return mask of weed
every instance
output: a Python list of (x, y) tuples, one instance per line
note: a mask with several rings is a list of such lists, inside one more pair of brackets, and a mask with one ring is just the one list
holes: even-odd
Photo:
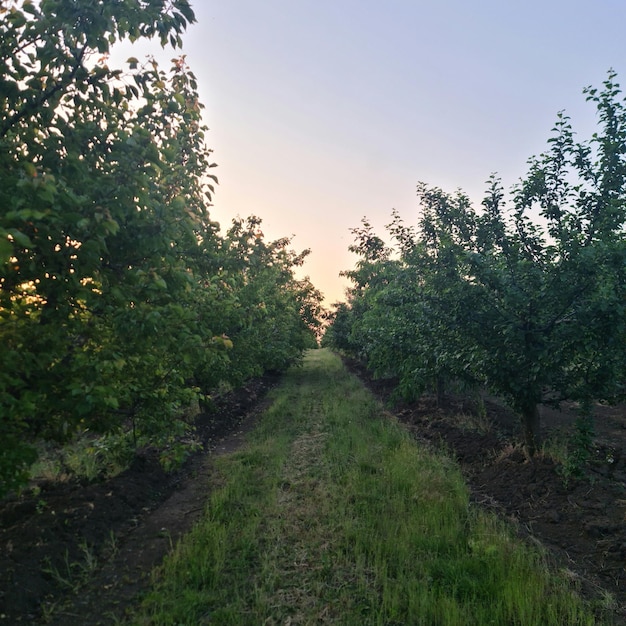
[(167, 473), (180, 469), (186, 460), (195, 452), (202, 449), (202, 444), (194, 439), (182, 441), (173, 441), (169, 443), (161, 453), (159, 457), (160, 464)]
[(80, 552), (82, 553), (83, 559), (77, 562), (78, 567), (82, 574), (81, 578), (86, 578), (92, 574), (97, 569), (98, 563), (94, 550), (88, 545), (86, 541), (82, 541), (79, 545)]
[(174, 544), (172, 538), (170, 530), (166, 528), (162, 528), (159, 532), (158, 535), (159, 537), (164, 538), (168, 540), (170, 552), (174, 547)]
[(481, 434), (485, 434), (493, 430), (493, 425), (491, 419), (487, 416), (486, 411), (476, 411), (478, 412), (458, 413), (451, 417), (451, 422), (461, 430), (477, 432)]
[[(57, 610), (58, 603), (54, 602), (43, 602), (40, 607), (41, 613), (41, 621), (43, 624), (47, 624), (51, 622)], [(0, 616), (1, 620), (3, 616)]]
[[(592, 454), (594, 433), (592, 420), (589, 414), (578, 416), (574, 426), (574, 430), (568, 437), (558, 433), (543, 444), (542, 453), (546, 456), (553, 459), (557, 464), (557, 469), (566, 487), (572, 480), (579, 479), (585, 476), (585, 468)], [(611, 462), (607, 457), (607, 463)]]
[(53, 565), (48, 559), (42, 570), (44, 573), (48, 574), (59, 587), (74, 591), (77, 591), (81, 586), (97, 568), (98, 562), (93, 549), (89, 547), (85, 540), (78, 545), (82, 556), (80, 560), (72, 561), (67, 550), (65, 552), (63, 562), (58, 566)]
[(60, 587), (73, 590), (76, 588), (76, 580), (72, 564), (70, 560), (68, 551), (66, 549), (63, 562), (60, 566), (55, 566), (47, 559), (43, 568), (42, 567), (42, 572), (49, 575), (56, 584)]
[(119, 549), (118, 544), (118, 539), (114, 531), (110, 529), (109, 535), (106, 541), (105, 546), (105, 552), (109, 558), (113, 558), (117, 554)]
[(50, 444), (38, 446), (38, 457), (35, 463), (30, 467), (30, 475), (33, 480), (44, 480), (52, 482), (66, 481), (69, 477), (74, 477), (91, 482), (101, 477), (112, 477), (125, 469), (132, 458), (133, 452), (128, 433), (115, 433), (102, 436), (95, 436), (86, 429), (76, 435), (73, 440), (61, 447), (57, 447)]
[(577, 418), (575, 425), (574, 432), (571, 436), (570, 440), (571, 446), (571, 454), (572, 462), (578, 472), (582, 473), (584, 466), (589, 459), (591, 455), (594, 434), (593, 421), (592, 417), (589, 413), (585, 413)]

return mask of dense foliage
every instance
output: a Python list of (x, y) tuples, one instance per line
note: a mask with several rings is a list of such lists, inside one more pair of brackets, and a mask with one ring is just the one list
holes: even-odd
[(362, 358), (378, 376), (396, 377), (405, 396), (415, 396), (453, 380), (473, 385), (482, 384), (509, 400), (522, 418), (527, 446), (532, 454), (540, 441), (539, 404), (574, 399), (588, 412), (593, 400), (615, 400), (622, 394), (624, 382), (624, 342), (626, 338), (626, 239), (623, 232), (626, 218), (626, 109), (612, 71), (600, 90), (589, 88), (584, 91), (597, 108), (600, 130), (587, 141), (576, 142), (568, 117), (560, 113), (545, 153), (529, 160), (529, 172), (512, 191), (508, 208), (500, 181), (493, 176), (479, 211), (461, 191), (451, 194), (421, 183), (417, 189), (422, 211), (417, 230), (406, 226), (396, 213), (387, 230), (396, 244), (389, 249), (365, 221), (363, 228), (353, 230), (357, 241), (350, 249), (360, 255), (355, 269), (346, 273), (354, 283), (348, 301), (337, 308), (325, 342)]
[(166, 72), (151, 58), (145, 64), (131, 57), (125, 70), (109, 68), (108, 51), (119, 40), (155, 39), (163, 46), (180, 47), (182, 32), (195, 18), (187, 0), (91, 0), (83, 3), (72, 0), (1, 0), (0, 11), (0, 345), (0, 493), (20, 483), (34, 457), (33, 439), (66, 440), (77, 431), (111, 432), (132, 428), (135, 436), (169, 437), (182, 427), (181, 408), (221, 386), (237, 384), (268, 369), (282, 370), (315, 342), (321, 297), (307, 279), (297, 280), (294, 271), (307, 254), (290, 251), (290, 240), (265, 241), (258, 218), (237, 219), (223, 236), (208, 212), (215, 182), (193, 74), (180, 56)]

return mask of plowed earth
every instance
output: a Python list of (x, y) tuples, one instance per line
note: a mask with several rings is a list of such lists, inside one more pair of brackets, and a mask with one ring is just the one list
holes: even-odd
[[(0, 503), (0, 624), (37, 623), (91, 625), (116, 623), (149, 581), (148, 574), (181, 535), (189, 530), (201, 513), (208, 496), (212, 460), (216, 455), (236, 448), (263, 408), (262, 397), (276, 379), (264, 379), (246, 387), (211, 415), (200, 415), (197, 426), (205, 451), (192, 458), (182, 471), (168, 477), (148, 451), (126, 472), (109, 481), (88, 485), (69, 483), (42, 485), (38, 496), (23, 495)], [(546, 547), (552, 564), (568, 573), (583, 592), (593, 599), (603, 598), (607, 623), (626, 624), (626, 407), (596, 407), (595, 438), (591, 457), (581, 478), (570, 476), (546, 455), (529, 460), (521, 449), (518, 423), (514, 415), (498, 401), (485, 400), (486, 415), (475, 418), (472, 403), (451, 397), (438, 409), (428, 396), (413, 404), (390, 404), (392, 385), (371, 380), (355, 363), (345, 362), (420, 440), (445, 448), (457, 458), (469, 484), (474, 504), (491, 509), (512, 523), (522, 536)], [(543, 436), (572, 432), (576, 411), (542, 409)]]

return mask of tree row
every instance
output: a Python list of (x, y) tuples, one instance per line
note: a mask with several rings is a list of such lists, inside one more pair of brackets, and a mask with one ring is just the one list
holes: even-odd
[(0, 8), (0, 493), (24, 482), (40, 441), (67, 441), (76, 431), (99, 433), (132, 432), (135, 441), (168, 440), (188, 428), (183, 416), (189, 404), (269, 370), (283, 370), (315, 342), (321, 296), (308, 280), (295, 277), (307, 253), (294, 253), (289, 240), (266, 241), (258, 218), (236, 219), (224, 234), (208, 214), (216, 180), (205, 135), (195, 77), (180, 56), (166, 72), (152, 58), (143, 63), (132, 57), (123, 70), (109, 67), (108, 50), (120, 40), (156, 39), (162, 46), (180, 47), (182, 32), (195, 18), (187, 0), (144, 0), (77, 2), (70, 0), (2, 2)]
[(407, 226), (396, 212), (386, 230), (390, 244), (376, 234), (366, 219), (354, 232), (355, 242), (350, 249), (359, 256), (355, 268), (345, 273), (353, 282), (346, 302), (337, 306), (324, 341), (362, 360), (377, 376), (397, 379), (399, 392), (410, 399), (428, 390), (441, 394), (452, 381), (487, 389), (506, 399), (521, 417), (526, 445), (531, 455), (540, 445), (540, 404), (557, 404), (568, 399), (579, 403), (582, 420), (590, 420), (594, 401), (615, 402), (623, 398), (625, 377), (626, 297), (626, 112), (614, 72), (610, 72), (601, 89), (586, 88), (586, 97), (597, 109), (599, 130), (588, 140), (577, 142), (568, 117), (560, 113), (544, 154), (530, 159), (528, 172), (507, 195), (497, 177), (491, 176), (482, 204), (478, 209), (462, 191), (451, 193), (419, 183), (417, 191), (421, 211), (417, 226)]

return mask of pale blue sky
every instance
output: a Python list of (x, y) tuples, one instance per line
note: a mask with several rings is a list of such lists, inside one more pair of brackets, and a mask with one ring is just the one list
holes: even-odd
[[(581, 93), (588, 84), (599, 86), (613, 67), (626, 88), (626, 0), (528, 0), (515, 2), (504, 0), (388, 0), (384, 2), (347, 0), (197, 0), (192, 3), (198, 22), (184, 36), (184, 52), (199, 82), (210, 143), (220, 180), (212, 216), (226, 226), (233, 216), (260, 215), (268, 238), (295, 235), (293, 247), (313, 249), (304, 270), (330, 302), (343, 299), (344, 280), (338, 277), (339, 271), (353, 267), (354, 257), (346, 250), (352, 239), (350, 231), (366, 215), (380, 231), (395, 207), (408, 222), (414, 222), (419, 210), (414, 192), (418, 180), (452, 191), (460, 187), (479, 203), (489, 174), (499, 172), (507, 189), (525, 173), (527, 158), (542, 151), (559, 110), (565, 109), (582, 139), (595, 131), (595, 112)], [(158, 57), (171, 59), (171, 50)]]

